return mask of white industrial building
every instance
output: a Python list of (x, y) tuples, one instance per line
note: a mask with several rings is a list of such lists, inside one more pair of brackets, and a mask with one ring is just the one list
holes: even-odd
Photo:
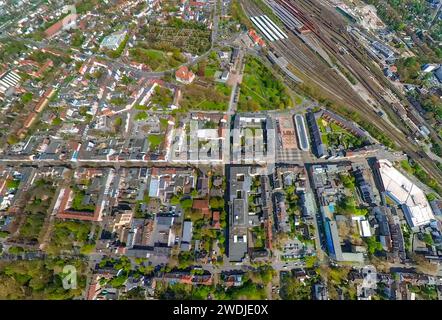
[(383, 160), (378, 160), (377, 165), (384, 189), (386, 194), (399, 205), (401, 206), (407, 221), (411, 227), (417, 227), (425, 225), (435, 219), (429, 203), (423, 191), (393, 166), (388, 160), (382, 159)]
[(364, 217), (359, 216), (356, 216), (352, 217), (352, 220), (356, 221), (356, 222), (358, 226), (359, 233), (361, 237), (371, 237), (372, 235), (371, 229), (370, 226), (369, 221), (364, 218)]

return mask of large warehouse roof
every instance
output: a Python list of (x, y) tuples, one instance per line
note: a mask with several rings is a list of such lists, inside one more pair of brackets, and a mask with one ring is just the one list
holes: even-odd
[(423, 191), (399, 171), (387, 160), (378, 160), (378, 166), (383, 185), (386, 192), (391, 198), (403, 207), (408, 223), (413, 227), (415, 227), (427, 224), (433, 219), (435, 219), (431, 208)]

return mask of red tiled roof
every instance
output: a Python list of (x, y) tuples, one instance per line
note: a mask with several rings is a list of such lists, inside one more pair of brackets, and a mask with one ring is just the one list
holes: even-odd
[(43, 95), (38, 102), (34, 109), (37, 113), (41, 112), (45, 106), (46, 106), (49, 101), (49, 99), (55, 92), (56, 91), (52, 88), (49, 88)]
[(250, 29), (249, 31), (249, 35), (255, 43), (261, 46), (265, 46), (265, 43), (263, 39), (258, 35), (254, 29)]
[(201, 209), (208, 208), (209, 204), (209, 200), (205, 199), (197, 199), (193, 201), (193, 209)]
[(210, 214), (209, 207), (209, 200), (205, 199), (196, 199), (198, 200), (194, 200), (193, 203), (192, 209), (201, 210), (204, 215), (208, 215)]
[(218, 211), (214, 211), (212, 214), (212, 227), (215, 229), (219, 229), (221, 228), (220, 223), (220, 212)]
[(60, 192), (63, 192), (62, 198), (57, 214), (57, 218), (66, 219), (73, 219), (89, 221), (99, 221), (100, 206), (97, 206), (94, 212), (81, 212), (68, 209), (67, 206), (72, 190), (68, 189), (64, 189)]
[(64, 18), (59, 20), (47, 29), (44, 32), (47, 38), (49, 38), (53, 36), (58, 33), (62, 29), (64, 25), (64, 21), (71, 21), (77, 18), (77, 14), (73, 13)]
[(190, 1), (190, 6), (202, 6), (206, 3), (203, 2), (197, 1)]
[(24, 128), (29, 128), (34, 121), (37, 115), (35, 112), (31, 112), (26, 119), (24, 123)]
[(93, 280), (88, 289), (86, 300), (93, 300), (96, 296), (99, 290), (98, 289), (98, 276), (94, 275), (96, 276), (93, 276)]
[(189, 70), (187, 66), (182, 66), (177, 70), (175, 74), (176, 78), (186, 81), (190, 81), (194, 76), (194, 74), (190, 71)]
[(53, 61), (49, 59), (45, 62), (45, 63), (37, 72), (33, 72), (32, 75), (37, 78), (41, 76), (48, 68), (53, 67)]

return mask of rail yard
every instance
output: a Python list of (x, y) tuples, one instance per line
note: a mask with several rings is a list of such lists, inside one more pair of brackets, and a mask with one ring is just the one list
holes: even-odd
[[(363, 120), (374, 125), (379, 130), (392, 139), (397, 146), (420, 164), (437, 180), (442, 181), (442, 174), (431, 159), (412, 142), (411, 132), (401, 118), (397, 105), (387, 101), (387, 95), (383, 86), (383, 81), (374, 78), (373, 73), (369, 71), (374, 67), (367, 54), (362, 47), (347, 31), (342, 17), (324, 5), (307, 0), (297, 1), (295, 6), (293, 1), (279, 0), (271, 3), (284, 9), (284, 14), (292, 19), (290, 24), (286, 18), (283, 22), (288, 30), (287, 38), (270, 42), (268, 50), (273, 51), (287, 59), (294, 66), (296, 76), (321, 88), (325, 96), (357, 112)], [(327, 60), (327, 56), (345, 66), (374, 101), (370, 102), (363, 98), (357, 87), (352, 85), (335, 67), (330, 66)], [(252, 1), (243, 1), (243, 9), (249, 17), (261, 16), (265, 13)], [(388, 121), (378, 115), (378, 106), (390, 116)], [(341, 48), (345, 48), (345, 54)], [(323, 51), (327, 52), (325, 57)]]

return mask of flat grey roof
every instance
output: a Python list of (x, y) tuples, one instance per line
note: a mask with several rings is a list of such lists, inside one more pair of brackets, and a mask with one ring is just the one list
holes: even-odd
[(233, 239), (230, 239), (229, 244), (229, 261), (234, 262), (241, 262), (244, 258), (247, 252), (247, 242), (233, 242)]
[(191, 241), (192, 237), (192, 228), (193, 226), (191, 221), (184, 221), (183, 228), (182, 242), (186, 242), (188, 243)]
[(246, 216), (247, 212), (246, 207), (246, 200), (244, 199), (235, 199), (233, 202), (233, 224), (236, 225), (244, 225), (246, 222)]

